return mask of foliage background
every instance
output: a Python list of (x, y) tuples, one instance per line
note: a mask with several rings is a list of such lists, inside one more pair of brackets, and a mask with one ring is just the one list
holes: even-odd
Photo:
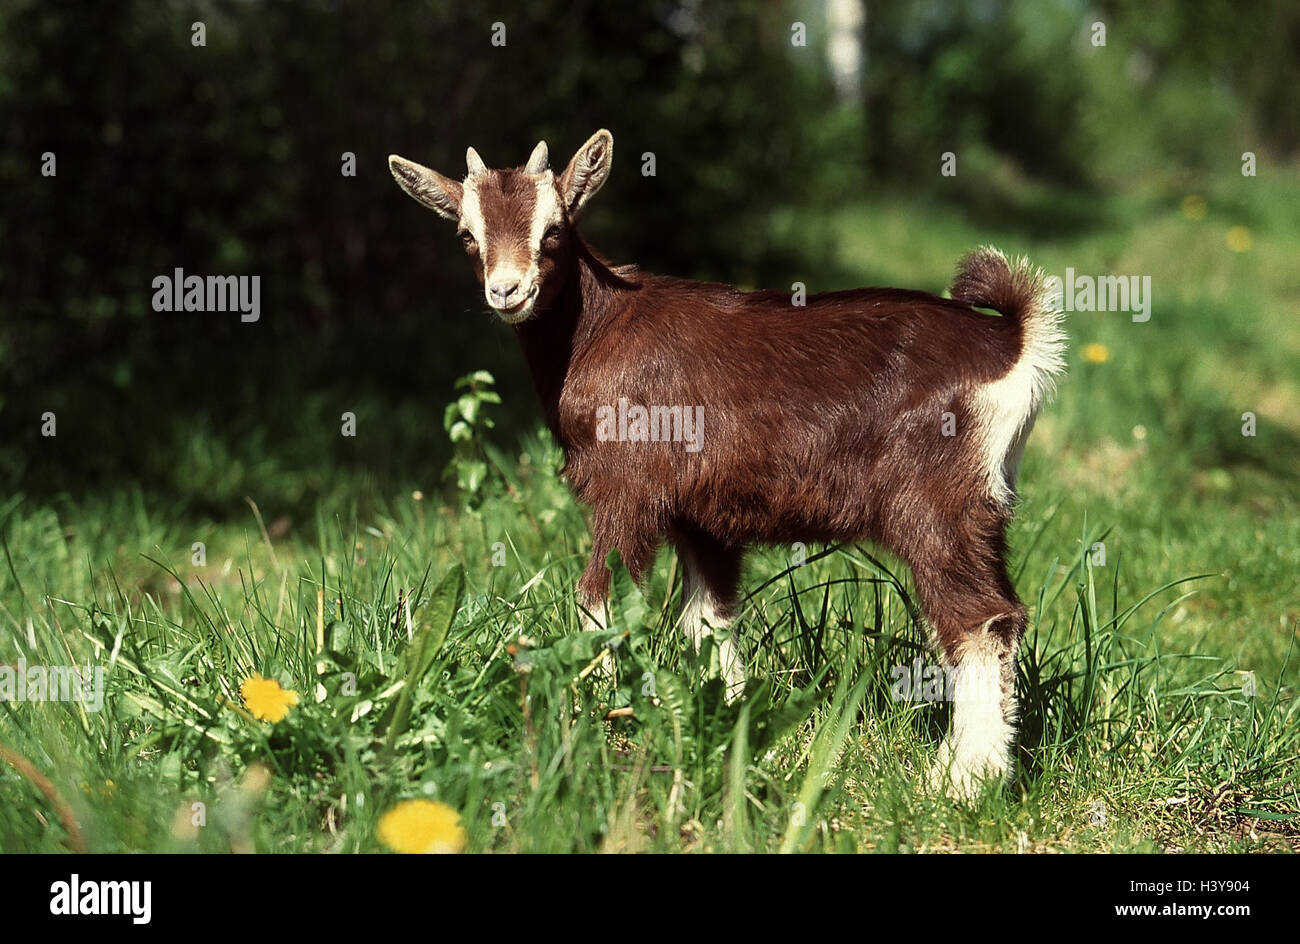
[[(228, 509), (278, 470), (285, 501), (318, 489), (302, 483), (321, 467), (357, 462), (385, 477), (408, 478), (446, 447), (422, 416), (468, 366), (488, 366), (505, 381), (511, 430), (535, 417), (507, 332), (482, 318), (470, 278), (446, 226), (406, 204), (386, 173), (385, 154), (395, 151), (456, 175), (470, 142), (494, 165), (521, 163), (537, 138), (547, 139), (558, 163), (597, 127), (610, 126), (617, 140), (616, 172), (586, 226), (589, 239), (614, 259), (677, 274), (767, 286), (801, 279), (818, 288), (880, 281), (890, 261), (863, 256), (838, 266), (827, 227), (771, 227), (772, 214), (797, 209), (805, 221), (846, 201), (895, 192), (1033, 237), (1114, 225), (1099, 195), (1149, 188), (1177, 194), (1199, 175), (1232, 175), (1244, 150), (1288, 162), (1300, 144), (1299, 10), (1282, 0), (1239, 8), (1227, 3), (897, 2), (866, 4), (865, 67), (857, 93), (836, 95), (827, 61), (824, 4), (535, 0), (509, 5), (506, 48), (490, 46), (491, 18), (474, 4), (378, 2), (183, 2), (46, 3), (0, 2), (0, 345), (0, 482), (33, 495), (126, 479), (199, 510)], [(261, 275), (264, 317), (255, 327), (216, 314), (152, 313), (150, 280), (179, 266), (191, 273)], [(361, 456), (345, 441), (302, 434), (362, 401), (386, 434)], [(197, 428), (211, 429), (209, 472), (176, 461)], [(68, 435), (41, 442), (35, 415), (54, 409)], [(957, 178), (938, 175), (940, 153), (960, 155)], [(807, 23), (808, 47), (791, 47), (791, 22)], [(56, 153), (58, 177), (40, 176), (41, 153)], [(1108, 23), (1106, 47), (1091, 46), (1091, 22)], [(357, 177), (340, 176), (342, 152), (357, 154)], [(207, 47), (192, 47), (190, 24), (206, 23)], [(641, 176), (639, 155), (654, 152), (658, 176)], [(921, 287), (942, 288), (946, 270)]]

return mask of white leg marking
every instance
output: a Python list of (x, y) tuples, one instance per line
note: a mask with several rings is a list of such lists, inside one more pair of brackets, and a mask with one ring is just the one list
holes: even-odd
[(585, 632), (596, 631), (602, 631), (607, 628), (603, 601), (582, 607), (580, 611), (581, 630)]
[(984, 780), (1004, 781), (1011, 770), (1011, 749), (1015, 735), (1014, 653), (990, 633), (987, 625), (964, 649), (954, 673), (952, 730), (940, 749), (932, 779), (956, 798), (972, 799), (978, 795)]
[[(713, 635), (713, 630), (726, 630), (731, 622), (722, 615), (718, 600), (710, 593), (690, 555), (685, 553), (679, 555), (682, 562), (684, 575), (683, 598), (684, 602), (678, 624), (697, 652), (706, 635)], [(727, 701), (733, 701), (743, 691), (745, 680), (744, 667), (730, 633), (715, 637), (721, 675), (725, 682)]]
[[(607, 615), (605, 607), (605, 601), (598, 601), (589, 604), (585, 603), (580, 606), (580, 627), (583, 632), (604, 631), (607, 627)], [(604, 652), (604, 658), (592, 675), (604, 679), (613, 679), (617, 673), (617, 658), (613, 650), (607, 648)]]

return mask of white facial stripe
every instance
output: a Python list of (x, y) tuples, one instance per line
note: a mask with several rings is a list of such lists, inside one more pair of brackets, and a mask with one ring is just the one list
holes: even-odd
[(548, 228), (562, 222), (562, 213), (552, 171), (545, 171), (537, 182), (533, 216), (530, 229), (529, 246), (533, 259), (533, 276), (537, 275), (537, 265), (541, 252), (541, 242)]
[(463, 193), (461, 207), (462, 222), (481, 247), (485, 244), (485, 234), (476, 182), (474, 176), (468, 176), (463, 183)]

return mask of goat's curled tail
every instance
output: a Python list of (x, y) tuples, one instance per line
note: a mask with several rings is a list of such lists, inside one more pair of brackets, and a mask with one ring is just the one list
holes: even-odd
[(1038, 409), (1054, 388), (1057, 377), (1064, 371), (1066, 338), (1062, 323), (1063, 315), (1041, 272), (1022, 257), (1011, 264), (999, 250), (986, 245), (963, 257), (950, 291), (951, 297), (973, 307), (992, 308), (1017, 325), (1019, 347), (1014, 365), (1006, 375), (984, 386), (977, 394), (976, 408), (981, 420), (991, 494), (1001, 503), (1009, 504), (1013, 497), (1016, 468)]
[(949, 293), (953, 298), (973, 307), (991, 308), (1017, 323), (1020, 330), (1020, 362), (1032, 365), (1035, 404), (1050, 393), (1065, 366), (1064, 356), (1066, 337), (1062, 323), (1063, 317), (1058, 301), (1048, 289), (1042, 270), (1034, 266), (1023, 256), (1010, 263), (1002, 252), (991, 246), (983, 246), (967, 254), (960, 262)]

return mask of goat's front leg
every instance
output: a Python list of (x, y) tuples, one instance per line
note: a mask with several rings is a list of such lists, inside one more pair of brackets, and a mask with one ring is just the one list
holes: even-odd
[[(617, 548), (624, 564), (633, 580), (639, 583), (653, 560), (658, 539), (653, 530), (632, 516), (598, 512), (592, 516), (593, 547), (588, 565), (577, 586), (583, 631), (604, 630), (608, 625), (607, 606), (611, 575), (605, 563), (610, 550)], [(606, 649), (598, 670), (599, 675), (613, 678), (616, 674), (616, 660), (612, 649)]]
[(682, 606), (678, 620), (682, 630), (697, 652), (705, 635), (714, 634), (719, 658), (719, 668), (726, 685), (726, 699), (731, 702), (743, 691), (745, 680), (744, 667), (731, 633), (727, 631), (735, 614), (742, 555), (742, 549), (729, 546), (700, 533), (692, 533), (677, 537), (676, 543), (683, 570)]
[(653, 560), (660, 538), (649, 523), (631, 515), (597, 511), (593, 516), (592, 528), (593, 546), (588, 565), (577, 585), (578, 597), (584, 630), (600, 630), (608, 626), (606, 607), (609, 593), (610, 575), (606, 562), (610, 550), (616, 548), (630, 576), (639, 584)]

